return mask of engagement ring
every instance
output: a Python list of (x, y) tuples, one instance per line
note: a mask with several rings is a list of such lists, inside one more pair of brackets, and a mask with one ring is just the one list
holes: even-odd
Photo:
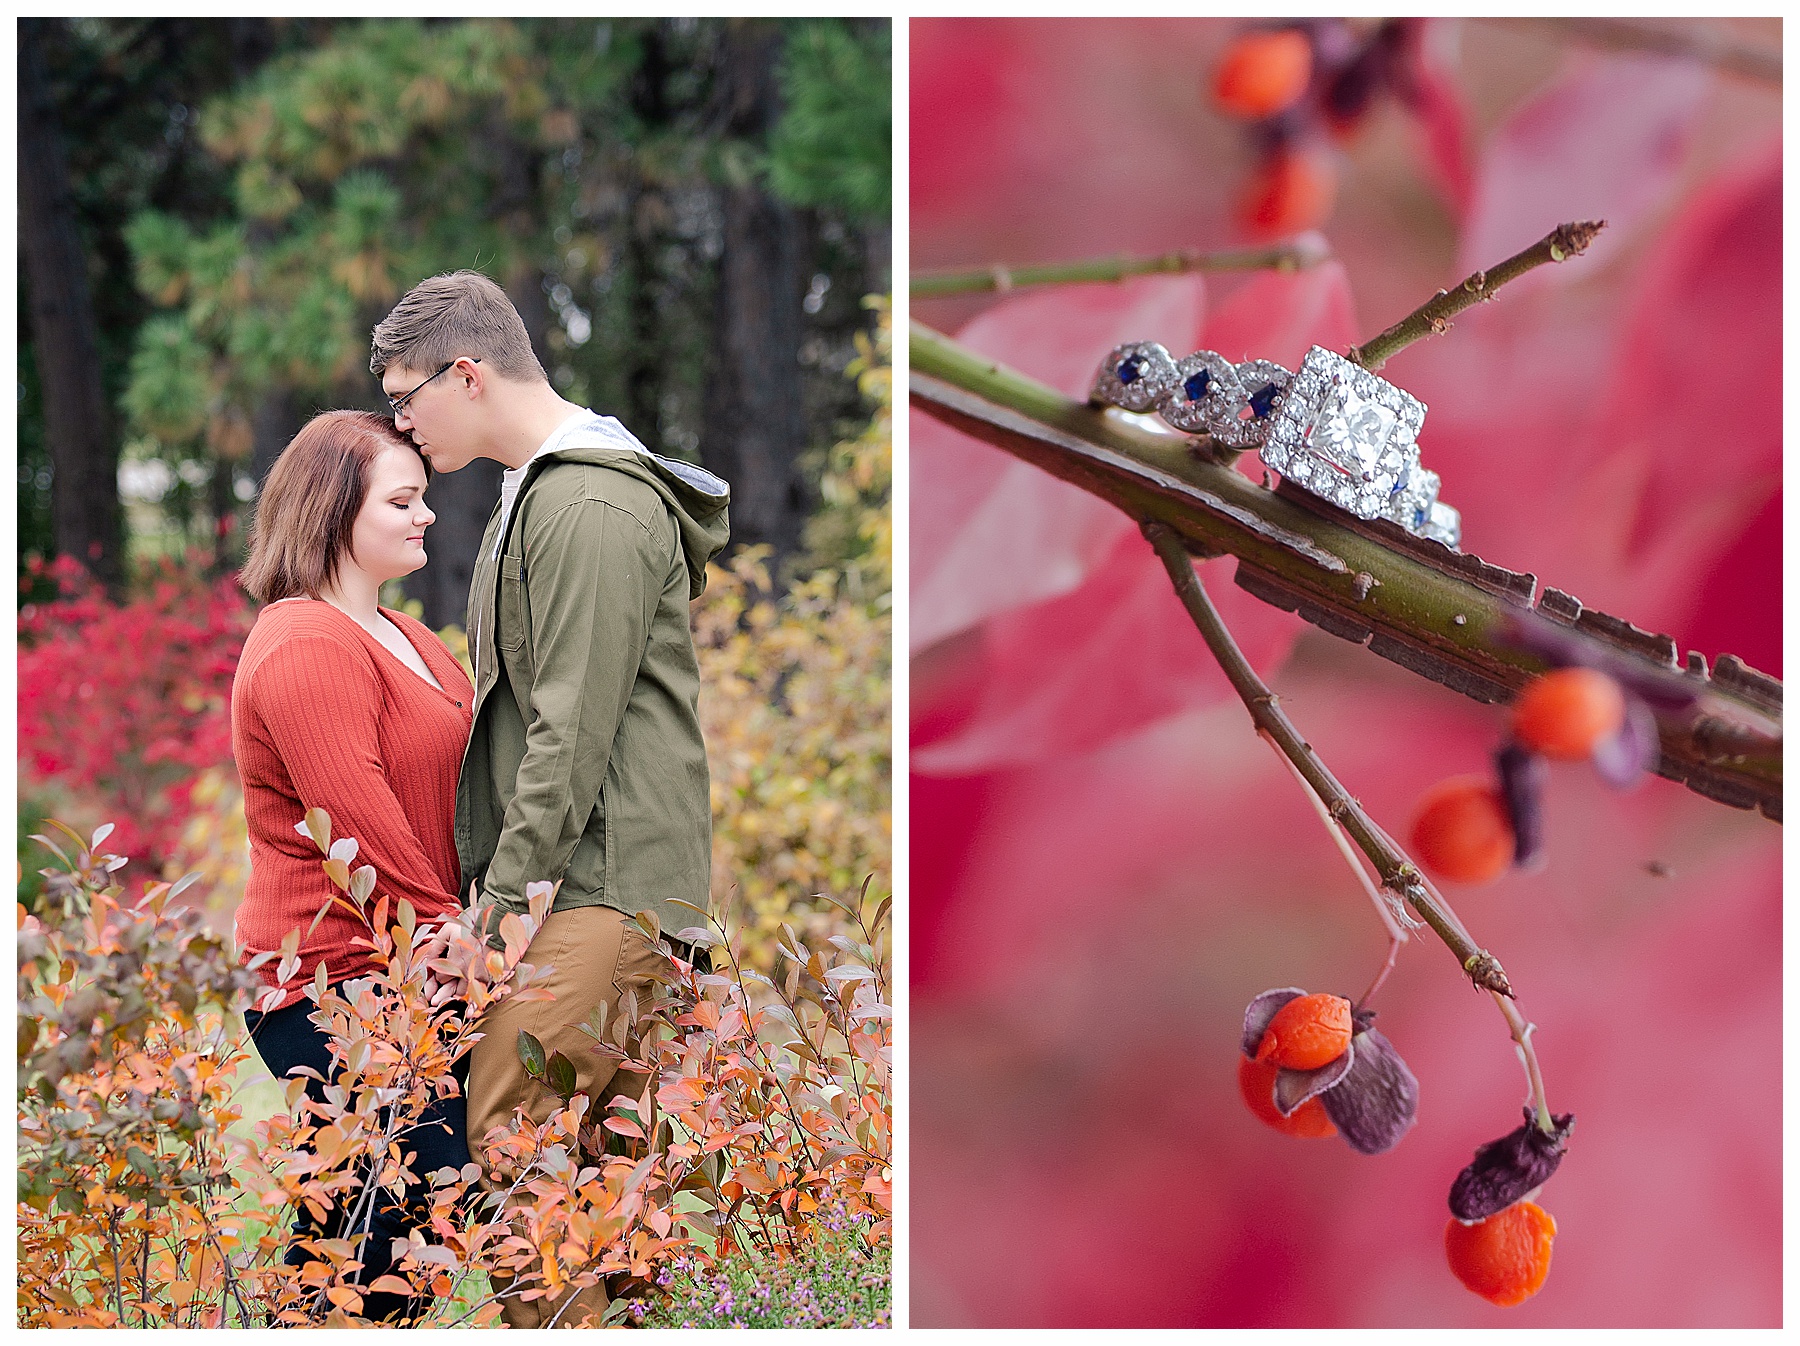
[(1096, 376), (1090, 400), (1141, 413), (1154, 411), (1176, 429), (1205, 433), (1231, 449), (1259, 448), (1263, 463), (1296, 485), (1364, 519), (1386, 518), (1412, 533), (1456, 549), (1460, 540), (1460, 514), (1438, 499), (1439, 477), (1420, 465), (1417, 435), (1427, 411), (1422, 402), (1324, 347), (1312, 346), (1297, 374), (1265, 359), (1233, 364), (1214, 351), (1198, 351), (1177, 362), (1158, 342), (1137, 342), (1115, 348)]

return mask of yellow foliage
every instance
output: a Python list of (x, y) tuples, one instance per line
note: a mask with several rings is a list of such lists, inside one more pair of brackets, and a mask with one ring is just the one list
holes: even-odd
[(886, 296), (871, 296), (863, 302), (878, 315), (874, 334), (856, 333), (857, 356), (846, 369), (874, 410), (862, 434), (833, 446), (826, 459), (820, 483), (822, 506), (808, 523), (805, 534), (811, 570), (832, 569), (840, 571), (850, 595), (874, 601), (892, 591), (892, 530), (891, 307)]
[(748, 955), (767, 968), (783, 921), (811, 932), (836, 931), (838, 918), (812, 895), (847, 896), (871, 876), (876, 894), (891, 884), (890, 616), (885, 606), (852, 600), (834, 572), (822, 571), (772, 602), (761, 549), (746, 549), (727, 568), (709, 567), (708, 591), (693, 613), (702, 685), (700, 708), (712, 777), (714, 898), (734, 901), (746, 928)]

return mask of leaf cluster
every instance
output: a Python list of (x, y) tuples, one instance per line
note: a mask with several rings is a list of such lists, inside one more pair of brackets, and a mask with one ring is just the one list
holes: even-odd
[[(332, 1046), (333, 1076), (316, 1102), (299, 1076), (284, 1082), (286, 1107), (242, 1136), (234, 1088), (248, 1052), (224, 1013), (246, 997), (256, 965), (278, 963), (261, 1004), (284, 998), (303, 933), (243, 969), (160, 884), (121, 907), (102, 833), (60, 856), (45, 919), (21, 915), (21, 1112), (20, 1296), (22, 1325), (349, 1325), (360, 1321), (370, 1291), (409, 1295), (418, 1325), (493, 1324), (506, 1297), (575, 1303), (570, 1291), (605, 1278), (620, 1321), (633, 1301), (665, 1292), (675, 1257), (699, 1268), (748, 1248), (774, 1260), (801, 1258), (827, 1223), (855, 1230), (862, 1257), (891, 1239), (891, 1021), (886, 902), (842, 908), (858, 932), (816, 952), (787, 932), (792, 967), (780, 985), (742, 966), (743, 934), (712, 913), (678, 938), (718, 948), (730, 972), (700, 974), (676, 959), (645, 1003), (631, 996), (612, 1024), (600, 1013), (587, 1029), (635, 1085), (601, 1102), (574, 1093), (571, 1064), (522, 1039), (521, 1052), (567, 1101), (542, 1124), (523, 1116), (475, 1140), (486, 1163), (417, 1175), (404, 1139), (432, 1102), (458, 1091), (452, 1066), (477, 1040), (482, 1012), (505, 997), (547, 998), (523, 956), (554, 897), (551, 884), (530, 884), (526, 914), (472, 909), (433, 927), (379, 893), (353, 838), (332, 838), (328, 816), (313, 809), (297, 828), (320, 848), (335, 903), (359, 914), (375, 972), (332, 986), (322, 970), (302, 989)], [(366, 1285), (361, 1277), (372, 1210), (424, 1178), (429, 1193), (389, 1272)], [(301, 1240), (305, 1261), (284, 1262), (288, 1221), (301, 1208), (338, 1223)]]
[(190, 1309), (209, 1266), (215, 1277), (229, 1256), (214, 1215), (229, 1179), (227, 1129), (239, 1118), (231, 1087), (244, 1050), (227, 1028), (227, 1013), (253, 982), (193, 912), (174, 903), (181, 886), (155, 882), (130, 900), (112, 877), (125, 858), (100, 851), (113, 829), (105, 825), (88, 839), (54, 824), (58, 836), (38, 838), (61, 862), (47, 873), (41, 917), (20, 911), (18, 936), (19, 1292), (21, 1322), (48, 1326), (198, 1323)]

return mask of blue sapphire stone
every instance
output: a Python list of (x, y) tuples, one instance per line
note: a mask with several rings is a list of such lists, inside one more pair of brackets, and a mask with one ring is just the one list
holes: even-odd
[(1202, 369), (1186, 378), (1183, 387), (1189, 402), (1198, 402), (1203, 399), (1211, 380), (1210, 370)]
[(1273, 382), (1265, 385), (1250, 398), (1249, 405), (1255, 418), (1260, 419), (1267, 417), (1271, 410), (1274, 398), (1279, 390)]
[(1141, 376), (1143, 363), (1141, 357), (1133, 355), (1121, 362), (1117, 368), (1117, 377), (1122, 384), (1129, 384), (1135, 382)]

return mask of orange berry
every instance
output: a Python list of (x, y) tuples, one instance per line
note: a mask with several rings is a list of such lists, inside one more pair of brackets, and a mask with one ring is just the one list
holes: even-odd
[(1494, 785), (1480, 776), (1458, 776), (1439, 782), (1423, 796), (1412, 830), (1413, 853), (1434, 875), (1457, 882), (1474, 884), (1489, 882), (1504, 872), (1514, 859), (1515, 837), (1502, 795)]
[(1297, 997), (1283, 1006), (1271, 1020), (1258, 1047), (1255, 1060), (1295, 1070), (1312, 1070), (1324, 1066), (1343, 1054), (1350, 1044), (1353, 1029), (1351, 1007), (1347, 999), (1326, 993), (1315, 993)]
[(1291, 106), (1304, 94), (1312, 77), (1312, 46), (1303, 32), (1288, 30), (1244, 34), (1228, 45), (1215, 76), (1214, 95), (1219, 106), (1229, 114), (1251, 120), (1262, 120)]
[(1320, 1098), (1309, 1099), (1290, 1115), (1283, 1117), (1274, 1105), (1273, 1092), (1278, 1068), (1271, 1062), (1259, 1062), (1240, 1056), (1238, 1069), (1240, 1089), (1249, 1108), (1263, 1122), (1285, 1135), (1301, 1138), (1322, 1138), (1337, 1135), (1336, 1128), (1325, 1111)]
[(1587, 758), (1598, 744), (1616, 734), (1624, 723), (1627, 708), (1622, 690), (1611, 677), (1594, 669), (1571, 666), (1546, 673), (1527, 686), (1512, 707), (1513, 735), (1520, 744), (1552, 760), (1577, 761)]
[(1542, 1287), (1549, 1269), (1556, 1224), (1552, 1216), (1530, 1201), (1520, 1201), (1471, 1226), (1452, 1218), (1445, 1231), (1446, 1252), (1451, 1270), (1468, 1289), (1499, 1306), (1511, 1308), (1535, 1294)]
[(1240, 221), (1253, 236), (1267, 238), (1288, 236), (1321, 225), (1329, 216), (1335, 201), (1337, 167), (1326, 152), (1281, 150), (1266, 162), (1247, 186), (1239, 204)]

